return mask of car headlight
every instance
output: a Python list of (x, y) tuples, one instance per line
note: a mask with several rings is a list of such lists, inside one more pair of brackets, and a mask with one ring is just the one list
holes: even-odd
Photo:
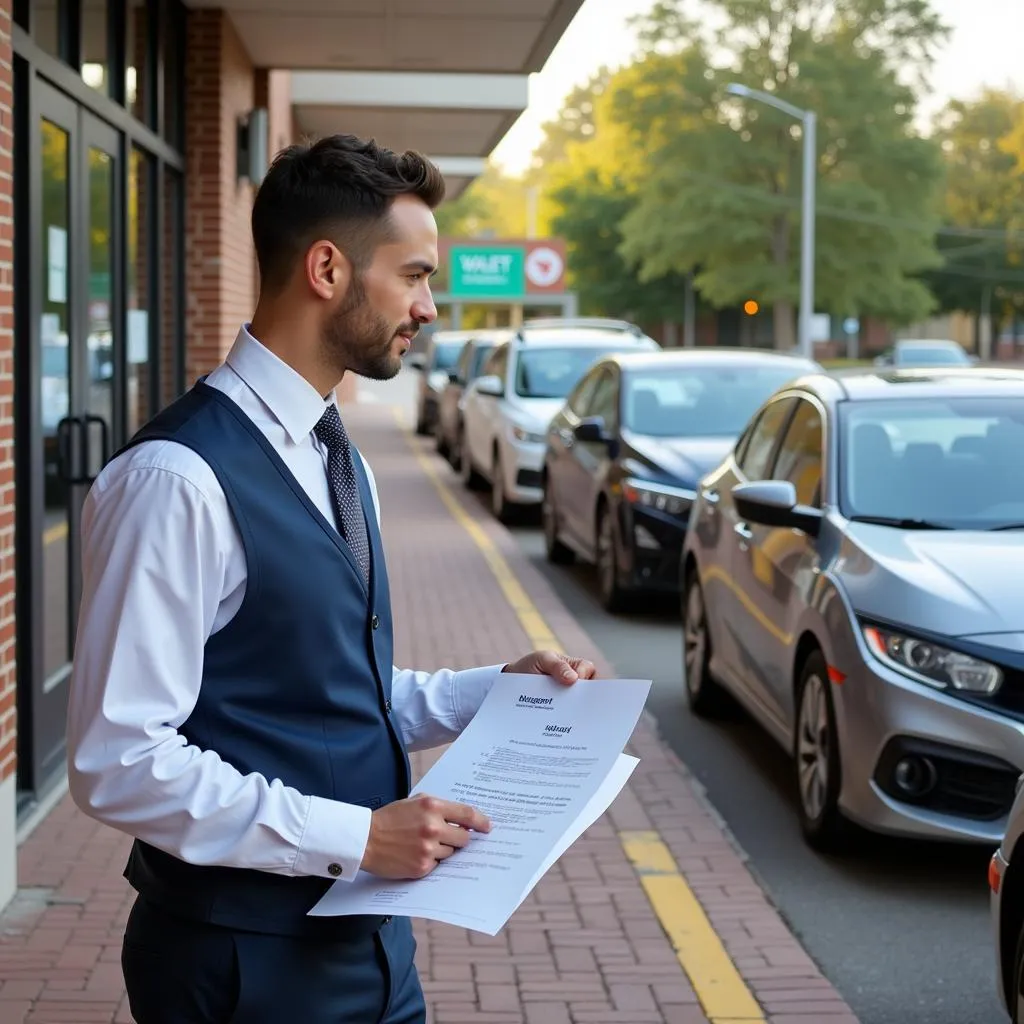
[(864, 625), (862, 629), (865, 640), (873, 655), (885, 664), (909, 677), (940, 689), (951, 689), (971, 694), (991, 695), (998, 691), (1003, 681), (1003, 673), (997, 666), (928, 641), (873, 625)]
[(517, 424), (511, 427), (512, 436), (517, 440), (528, 443), (544, 443), (545, 439), (545, 435), (543, 434), (532, 432)]
[(624, 496), (630, 503), (676, 515), (688, 513), (696, 497), (696, 492), (685, 489), (636, 479), (628, 478), (623, 485)]

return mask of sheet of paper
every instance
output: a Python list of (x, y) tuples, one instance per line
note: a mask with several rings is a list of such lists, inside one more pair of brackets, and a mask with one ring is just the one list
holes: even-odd
[(583, 680), (568, 688), (539, 675), (505, 675), (498, 681), (467, 728), (413, 790), (475, 806), (489, 816), (492, 827), (488, 834), (473, 834), (466, 847), (445, 860), (425, 879), (393, 882), (361, 872), (352, 882), (337, 881), (310, 913), (315, 916), (382, 914), (424, 917), (496, 934), (555, 859), (583, 832), (590, 803), (600, 794), (598, 818), (628, 778), (613, 774), (650, 692), (650, 680)]

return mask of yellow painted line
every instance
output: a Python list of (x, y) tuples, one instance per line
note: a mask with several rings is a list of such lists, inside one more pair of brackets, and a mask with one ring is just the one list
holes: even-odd
[[(766, 1017), (734, 964), (694, 893), (690, 889), (669, 850), (657, 832), (619, 832), (619, 838), (658, 919), (669, 938), (711, 1024), (764, 1024)], [(427, 456), (408, 429), (400, 406), (392, 409), (414, 455), (454, 518), (470, 535), (484, 555), (496, 579), (534, 647), (564, 651), (489, 536), (465, 510), (437, 471), (437, 460)]]
[[(482, 528), (465, 510), (438, 473), (436, 459), (429, 458), (417, 444), (408, 430), (404, 429), (405, 436), (422, 469), (434, 485), (444, 503), (453, 516), (470, 535), (483, 554), (505, 597), (515, 613), (533, 648), (565, 652), (494, 543)], [(393, 413), (400, 426), (407, 427), (401, 408), (395, 407)]]
[(762, 1010), (735, 966), (702, 907), (683, 877), (671, 853), (657, 832), (621, 832), (620, 839), (662, 926), (667, 934), (711, 1024), (749, 1024), (766, 1020)]
[(45, 547), (60, 540), (65, 539), (68, 535), (68, 525), (66, 521), (55, 524), (43, 532), (43, 541)]

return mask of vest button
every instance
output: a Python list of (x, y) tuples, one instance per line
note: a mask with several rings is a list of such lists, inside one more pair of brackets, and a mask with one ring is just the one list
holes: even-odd
[(343, 870), (340, 864), (336, 863), (332, 863), (328, 865), (327, 872), (334, 877), (340, 876)]
[(385, 703), (385, 711), (389, 716), (392, 712), (392, 703), (389, 698)]
[(371, 626), (373, 630), (379, 629), (380, 621), (378, 615), (374, 614), (371, 620)]

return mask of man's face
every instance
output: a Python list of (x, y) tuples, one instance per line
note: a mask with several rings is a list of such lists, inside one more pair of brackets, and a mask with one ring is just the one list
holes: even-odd
[(438, 260), (436, 223), (428, 206), (416, 197), (400, 196), (395, 199), (390, 211), (390, 240), (378, 246), (368, 267), (354, 278), (340, 306), (325, 325), (324, 340), (329, 351), (337, 354), (351, 371), (370, 379), (390, 379), (400, 371), (402, 358), (422, 324), (433, 322), (437, 316), (428, 281), (436, 269)]

